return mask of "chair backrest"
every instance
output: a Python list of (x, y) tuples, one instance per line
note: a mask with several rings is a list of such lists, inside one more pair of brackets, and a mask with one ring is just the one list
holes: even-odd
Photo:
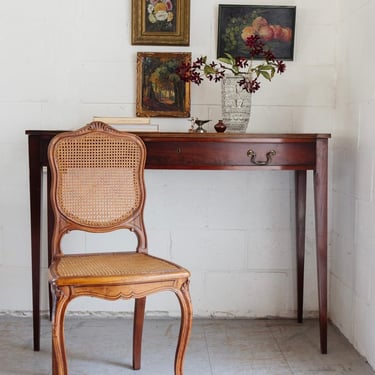
[(143, 211), (145, 198), (144, 175), (144, 170), (146, 155), (146, 149), (142, 140), (137, 135), (118, 131), (101, 122), (93, 122), (76, 131), (60, 133), (52, 139), (49, 146), (48, 155), (51, 172), (51, 190), (50, 195), (55, 221), (52, 244), (52, 257), (61, 254), (60, 242), (64, 233), (73, 230), (81, 230), (91, 232), (106, 232), (124, 228), (134, 231), (138, 240), (137, 251), (147, 252), (147, 241), (143, 221)]

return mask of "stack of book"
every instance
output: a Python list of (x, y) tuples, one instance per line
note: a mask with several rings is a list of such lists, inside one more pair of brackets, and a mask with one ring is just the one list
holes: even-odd
[(94, 116), (92, 121), (100, 121), (108, 124), (117, 128), (121, 130), (132, 132), (159, 132), (159, 125), (150, 123), (150, 118), (144, 117), (104, 117)]

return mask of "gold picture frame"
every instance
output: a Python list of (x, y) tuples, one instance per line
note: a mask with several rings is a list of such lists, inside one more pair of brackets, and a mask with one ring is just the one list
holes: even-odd
[(190, 0), (160, 0), (156, 2), (151, 0), (132, 0), (132, 31), (131, 40), (133, 45), (173, 45), (188, 46), (190, 43)]
[(177, 52), (173, 53), (157, 52), (137, 52), (137, 85), (136, 108), (136, 115), (142, 117), (190, 117), (190, 82), (184, 82), (176, 72), (177, 67), (184, 63), (191, 63), (191, 52)]

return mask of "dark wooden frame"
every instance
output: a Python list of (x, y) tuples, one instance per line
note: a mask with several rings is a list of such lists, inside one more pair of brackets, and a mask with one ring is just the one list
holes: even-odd
[[(270, 6), (248, 5), (225, 5), (219, 4), (218, 27), (217, 57), (223, 57), (227, 52), (235, 56), (247, 56), (247, 48), (241, 34), (244, 33), (244, 38), (254, 32), (266, 39), (265, 43), (272, 51), (277, 59), (288, 60), (293, 60), (294, 54), (295, 23), (296, 13), (296, 6)], [(257, 22), (253, 23), (257, 17), (263, 17), (269, 23), (261, 31), (259, 27), (263, 23)], [(243, 32), (246, 27), (247, 32)], [(230, 41), (234, 36), (234, 40)]]
[(168, 23), (169, 27), (164, 27), (157, 28), (157, 22), (166, 22), (164, 21), (156, 21), (154, 26), (149, 20), (148, 8), (150, 1), (132, 0), (132, 34), (131, 39), (133, 45), (173, 45), (188, 46), (190, 43), (190, 0), (168, 0), (173, 6), (172, 10), (173, 16), (173, 20)]
[[(176, 68), (183, 62), (187, 63), (191, 61), (191, 53), (179, 52), (172, 53), (156, 52), (137, 52), (137, 85), (136, 108), (136, 115), (142, 117), (190, 117), (190, 82), (185, 82), (180, 79), (176, 72)], [(158, 85), (152, 81), (155, 75), (161, 75), (161, 79)], [(167, 98), (163, 93), (167, 93), (172, 92), (172, 99)]]

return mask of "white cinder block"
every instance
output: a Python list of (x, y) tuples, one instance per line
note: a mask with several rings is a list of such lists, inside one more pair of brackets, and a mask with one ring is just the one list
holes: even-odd
[(355, 202), (352, 200), (350, 195), (343, 194), (339, 193), (334, 193), (331, 198), (333, 206), (332, 219), (332, 224), (335, 232), (339, 233), (344, 238), (352, 239), (354, 235)]
[(253, 104), (251, 115), (248, 127), (248, 131), (252, 133), (271, 133), (275, 131), (275, 123), (277, 123), (277, 132), (284, 133), (282, 132), (289, 133), (293, 132), (293, 107), (291, 106), (279, 107), (281, 106), (270, 107), (266, 105), (257, 105)]
[[(334, 24), (328, 24), (317, 27), (317, 25), (312, 24), (310, 25), (306, 25), (297, 29), (295, 45), (298, 52), (295, 57), (300, 63), (308, 65), (332, 65), (335, 61), (335, 47), (336, 29)], [(318, 49), (320, 53), (316, 53)]]
[(294, 232), (292, 233), (290, 229), (285, 230), (263, 229), (256, 229), (248, 231), (248, 268), (254, 270), (254, 269), (283, 270), (288, 270), (296, 266), (295, 257), (295, 245)]
[[(172, 248), (171, 233), (167, 230), (157, 229), (155, 230), (147, 230), (147, 234), (149, 253), (156, 256), (167, 259), (171, 259), (172, 255)], [(147, 221), (146, 223), (146, 229), (147, 227)]]
[(355, 240), (356, 242), (356, 246), (361, 249), (366, 250), (371, 254), (375, 246), (375, 233), (374, 229), (375, 217), (375, 207), (374, 203), (370, 203), (365, 201), (356, 201), (356, 214), (355, 218), (356, 226), (356, 236)]
[(374, 264), (374, 256), (372, 251), (367, 251), (357, 247), (356, 249), (354, 269), (354, 273), (356, 276), (354, 290), (356, 298), (362, 300), (366, 304), (370, 303), (370, 298), (374, 297), (375, 288), (374, 290), (375, 285), (370, 285), (375, 281), (371, 271)]
[[(8, 310), (19, 311), (31, 311), (32, 305), (31, 288), (25, 288), (26, 285), (31, 285), (31, 272), (27, 267), (7, 265), (0, 265), (0, 282), (4, 287), (0, 288), (0, 311)], [(21, 296), (24, 298), (16, 298), (13, 296)], [(25, 293), (25, 289), (28, 291)]]
[[(82, 64), (82, 69), (79, 69), (72, 78), (80, 86), (80, 98), (83, 103), (135, 103), (136, 83), (135, 76), (127, 74), (127, 72), (133, 70), (135, 65), (133, 61), (117, 61), (115, 62), (89, 62)], [(84, 89), (89, 87), (89, 90)]]
[(370, 100), (365, 102), (360, 103), (359, 108), (359, 119), (358, 142), (358, 149), (363, 151), (364, 150), (370, 151), (374, 149), (373, 139), (375, 135), (375, 130), (373, 125), (375, 116), (375, 106), (374, 100)]
[(207, 274), (207, 295), (208, 303), (213, 316), (250, 316), (254, 317), (269, 316), (282, 316), (287, 307), (287, 274), (280, 272), (276, 273), (238, 272), (233, 273), (229, 272), (216, 272)]
[(352, 318), (353, 314), (353, 293), (352, 289), (344, 284), (331, 273), (330, 282), (330, 316), (333, 320), (337, 326), (344, 334), (347, 337), (351, 340), (353, 339), (353, 322)]
[[(321, 66), (305, 65), (290, 62), (287, 66), (287, 73), (281, 76), (276, 77), (272, 82), (265, 81), (262, 85), (262, 89), (253, 96), (254, 105), (291, 106), (326, 106), (330, 107), (334, 106), (335, 100), (335, 96), (334, 92), (335, 86), (335, 70), (333, 65), (325, 65)], [(324, 85), (320, 84), (324, 81)]]
[(350, 288), (354, 287), (354, 279), (355, 269), (353, 266), (355, 258), (354, 250), (354, 246), (353, 242), (350, 242), (350, 236), (349, 239), (337, 234), (333, 234), (332, 239), (331, 264), (331, 273), (344, 284)]
[[(42, 61), (34, 62), (26, 61), (21, 57), (11, 62), (0, 62), (0, 68), (2, 72), (0, 79), (0, 87), (7, 88), (0, 91), (0, 102), (48, 102), (50, 95), (50, 88), (48, 83), (52, 81), (51, 71), (50, 67), (46, 62)], [(24, 126), (28, 124), (23, 124)]]
[[(375, 344), (375, 331), (373, 323), (373, 317), (375, 313), (374, 304), (371, 304), (367, 309), (367, 318), (361, 322), (361, 326), (357, 328), (359, 335), (363, 330), (367, 330), (367, 334), (362, 341), (364, 345), (367, 344), (365, 349), (363, 351), (366, 355), (366, 357), (369, 361), (372, 367), (375, 362), (375, 350), (374, 352)], [(359, 318), (361, 317), (359, 314)]]
[[(245, 194), (242, 189), (230, 191), (223, 191), (217, 192), (217, 197), (214, 198), (210, 196), (212, 203), (209, 208), (209, 219), (210, 227), (218, 227), (224, 223), (227, 229), (242, 228), (273, 228), (284, 229), (290, 227), (290, 196), (289, 191), (283, 190), (273, 190), (269, 191), (266, 189), (262, 191), (249, 187)], [(215, 203), (220, 201), (220, 205)], [(265, 215), (260, 213), (270, 213)]]
[(366, 301), (360, 297), (355, 296), (353, 304), (354, 314), (356, 318), (353, 322), (353, 332), (354, 336), (353, 341), (355, 347), (362, 353), (367, 357), (371, 354), (371, 350), (368, 349), (371, 348), (371, 336), (373, 336), (371, 331), (366, 328), (371, 325), (371, 319), (370, 310), (368, 305)]
[[(320, 107), (308, 108), (304, 107), (300, 108), (298, 107), (293, 109), (293, 131), (299, 132), (314, 133), (332, 133), (334, 124), (335, 116), (335, 110), (331, 107), (324, 106)], [(332, 150), (332, 143), (333, 139), (329, 140), (330, 148)]]
[(369, 202), (372, 200), (374, 187), (374, 151), (366, 149), (362, 151), (360, 149), (357, 153), (355, 171), (355, 197), (361, 200)]
[(238, 230), (196, 230), (193, 235), (185, 231), (175, 231), (172, 235), (172, 259), (177, 262), (184, 265), (191, 270), (197, 269), (202, 272), (223, 271), (243, 271), (246, 267), (247, 254), (245, 244), (246, 232)]

